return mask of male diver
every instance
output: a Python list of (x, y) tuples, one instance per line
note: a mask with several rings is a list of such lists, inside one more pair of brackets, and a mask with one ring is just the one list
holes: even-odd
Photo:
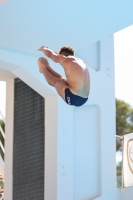
[(58, 53), (56, 53), (49, 49), (48, 47), (43, 46), (38, 49), (38, 50), (43, 52), (47, 57), (51, 58), (54, 62), (59, 63), (61, 64), (65, 72), (66, 78), (63, 77), (52, 69), (49, 64), (47, 60), (43, 57), (39, 58), (38, 60), (38, 64), (40, 73), (44, 73), (43, 74), (49, 85), (54, 86), (58, 93), (68, 105), (81, 106), (87, 102), (90, 89), (90, 77), (89, 72), (86, 66), (82, 60), (74, 57), (74, 50), (73, 48), (69, 46), (62, 46)]

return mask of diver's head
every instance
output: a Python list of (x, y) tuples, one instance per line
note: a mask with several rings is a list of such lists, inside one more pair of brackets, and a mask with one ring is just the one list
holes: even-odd
[(70, 56), (74, 56), (74, 48), (73, 48), (70, 46), (62, 46), (58, 52), (59, 55)]

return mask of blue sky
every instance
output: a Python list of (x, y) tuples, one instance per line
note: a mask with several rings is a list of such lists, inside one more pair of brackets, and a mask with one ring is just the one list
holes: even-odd
[[(133, 25), (129, 27), (118, 32), (114, 34), (114, 41), (115, 61), (115, 94), (116, 98), (123, 100), (128, 103), (133, 107), (133, 93), (132, 95), (133, 88), (132, 90), (133, 82)], [(6, 87), (5, 82), (0, 82), (0, 109), (5, 117), (5, 101), (6, 93), (5, 89)]]

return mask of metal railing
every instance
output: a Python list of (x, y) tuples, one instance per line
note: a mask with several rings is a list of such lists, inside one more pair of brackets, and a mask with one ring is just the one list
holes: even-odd
[[(1, 166), (2, 164), (3, 162), (4, 164), (5, 147), (4, 148), (5, 141), (5, 133), (4, 129), (0, 124), (0, 155), (2, 159), (1, 160)], [(2, 175), (0, 175), (0, 200), (4, 200), (4, 180), (2, 176)], [(4, 118), (2, 113), (0, 110), (0, 119), (3, 119), (1, 120), (2, 122), (4, 128), (6, 126), (5, 125), (5, 118)], [(0, 172), (1, 174), (2, 174), (2, 172)]]
[(5, 124), (5, 119), (1, 111), (0, 110), (0, 114), (2, 118), (2, 119), (4, 122)]
[(0, 200), (4, 200), (4, 194), (1, 194), (0, 199)]
[(120, 172), (117, 172), (117, 176), (121, 176), (122, 175), (122, 171), (118, 171)]
[(0, 176), (0, 200), (4, 200), (4, 180), (1, 174)]
[[(4, 159), (5, 149), (4, 145), (5, 141), (4, 143), (5, 139), (5, 133), (1, 125), (0, 126), (0, 154), (4, 162)], [(2, 113), (0, 110), (0, 119), (1, 117), (4, 124), (5, 126), (5, 118), (4, 118)]]

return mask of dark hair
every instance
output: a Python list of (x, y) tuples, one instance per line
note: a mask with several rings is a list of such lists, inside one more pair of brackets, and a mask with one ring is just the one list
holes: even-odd
[(58, 54), (62, 54), (64, 52), (68, 54), (69, 55), (74, 55), (74, 48), (73, 48), (70, 46), (62, 46), (58, 52)]

